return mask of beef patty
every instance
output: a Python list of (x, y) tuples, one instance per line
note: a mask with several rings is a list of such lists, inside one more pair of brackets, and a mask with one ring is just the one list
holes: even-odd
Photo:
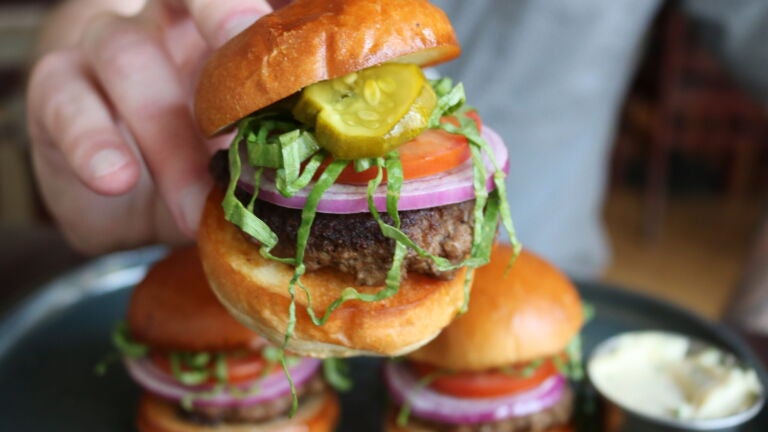
[[(383, 285), (392, 261), (395, 245), (394, 241), (384, 237), (377, 223), (370, 213), (340, 214), (317, 213), (310, 234), (305, 253), (304, 262), (308, 270), (330, 267), (355, 276), (357, 283), (364, 285)], [(472, 243), (474, 199), (466, 202), (438, 207), (400, 212), (401, 230), (418, 245), (433, 255), (443, 257), (456, 264), (469, 255)], [(281, 257), (295, 257), (297, 231), (301, 221), (301, 210), (285, 208), (257, 199), (254, 209), (255, 215), (264, 221), (278, 236), (279, 242), (272, 252)], [(415, 251), (409, 249), (402, 267), (402, 275), (413, 272), (441, 279), (452, 279), (456, 271), (439, 271), (431, 259), (419, 256)], [(225, 151), (217, 153), (211, 163), (211, 170), (221, 186), (225, 185), (229, 178)], [(240, 189), (237, 196), (246, 203), (249, 198), (248, 193)], [(392, 220), (382, 212), (383, 219), (391, 225)]]
[[(187, 411), (179, 407), (179, 415), (184, 418), (195, 423), (207, 425), (216, 425), (224, 423), (254, 423), (270, 421), (288, 414), (292, 404), (292, 397), (289, 393), (264, 403), (247, 406), (217, 407), (196, 407), (191, 411)], [(325, 391), (326, 384), (318, 374), (304, 386), (297, 388), (297, 394), (300, 404), (313, 397), (320, 395)]]
[(531, 432), (546, 431), (547, 429), (568, 424), (572, 414), (574, 394), (570, 388), (566, 388), (564, 394), (556, 404), (546, 409), (527, 416), (510, 418), (493, 422), (466, 425), (450, 424), (424, 420), (410, 416), (408, 424), (420, 432)]

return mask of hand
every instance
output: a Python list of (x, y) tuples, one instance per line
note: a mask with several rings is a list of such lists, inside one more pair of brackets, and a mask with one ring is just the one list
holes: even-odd
[(202, 139), (192, 116), (192, 97), (197, 74), (207, 54), (272, 9), (265, 0), (149, 0), (140, 13), (130, 17), (109, 13), (99, 13), (89, 20), (75, 46), (49, 52), (38, 61), (32, 72), (28, 92), (28, 122), (35, 172), (46, 204), (73, 246), (86, 253), (96, 253), (155, 242), (180, 242), (195, 235), (204, 199), (212, 185), (206, 167), (215, 143)]

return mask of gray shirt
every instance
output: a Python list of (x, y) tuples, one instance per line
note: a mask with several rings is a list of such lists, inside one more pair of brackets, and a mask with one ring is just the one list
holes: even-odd
[[(594, 277), (603, 269), (609, 257), (609, 249), (602, 224), (602, 207), (605, 191), (607, 167), (619, 111), (648, 28), (660, 5), (658, 0), (433, 0), (451, 17), (464, 52), (459, 59), (439, 67), (441, 73), (464, 83), (470, 104), (478, 108), (485, 123), (502, 134), (510, 153), (510, 173), (507, 180), (509, 198), (519, 237), (526, 247), (546, 257), (576, 277)], [(768, 40), (768, 2), (759, 0), (697, 0), (687, 7), (707, 24), (715, 46), (737, 52), (754, 64), (755, 54), (743, 47), (748, 38), (754, 43)], [(753, 82), (765, 82), (767, 71), (764, 66), (759, 73), (749, 72), (741, 75)], [(730, 58), (734, 64), (745, 64), (735, 53)], [(765, 44), (753, 44), (751, 48), (765, 51)], [(765, 52), (757, 64), (767, 65)]]

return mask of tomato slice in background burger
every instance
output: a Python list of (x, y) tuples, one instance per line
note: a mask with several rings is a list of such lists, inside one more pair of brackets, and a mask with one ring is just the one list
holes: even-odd
[[(239, 352), (226, 355), (226, 359), (228, 379), (227, 382), (231, 384), (236, 384), (251, 381), (261, 377), (267, 364), (260, 352)], [(152, 362), (163, 371), (172, 376), (172, 370), (170, 358), (166, 353), (153, 353), (151, 357)], [(213, 377), (215, 364), (212, 360), (209, 366), (212, 375), (207, 382), (215, 383), (217, 378)], [(182, 370), (188, 370), (182, 363)]]
[[(458, 372), (438, 376), (429, 383), (430, 387), (441, 393), (464, 398), (480, 398), (504, 396), (529, 390), (534, 389), (558, 371), (552, 360), (544, 360), (541, 364), (530, 368), (530, 373), (524, 373), (530, 364), (515, 365), (508, 370), (503, 370), (496, 369), (478, 372)], [(436, 368), (424, 364), (412, 363), (413, 370), (422, 377), (435, 373)]]
[[(428, 129), (412, 140), (399, 147), (397, 151), (399, 152), (405, 180), (421, 178), (447, 171), (460, 165), (470, 158), (471, 154), (466, 138), (460, 135), (452, 134), (440, 129)], [(342, 171), (336, 183), (347, 184), (365, 184), (376, 177), (377, 169), (373, 168), (357, 173), (351, 166)], [(475, 121), (479, 129), (483, 126), (476, 111), (472, 111), (465, 114)], [(459, 124), (453, 117), (446, 117), (442, 121)], [(325, 161), (320, 169), (321, 172), (330, 161)], [(386, 181), (386, 172), (383, 180)]]

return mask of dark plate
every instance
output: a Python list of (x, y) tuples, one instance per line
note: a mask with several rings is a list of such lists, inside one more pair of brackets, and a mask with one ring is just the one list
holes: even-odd
[[(152, 248), (107, 256), (65, 275), (42, 287), (0, 322), (0, 431), (132, 431), (138, 391), (121, 367), (113, 367), (104, 378), (94, 375), (94, 367), (110, 350), (109, 334), (113, 326), (124, 314), (131, 286), (143, 277), (148, 264), (163, 255), (163, 249)], [(757, 364), (755, 356), (741, 340), (723, 328), (682, 309), (658, 300), (597, 284), (579, 284), (584, 299), (596, 307), (596, 317), (584, 328), (583, 337), (586, 354), (600, 341), (619, 332), (642, 329), (661, 329), (686, 333), (711, 342), (736, 353), (752, 364)], [(356, 385), (353, 391), (343, 396), (343, 421), (339, 431), (377, 431), (386, 399), (378, 374), (378, 359), (354, 359), (352, 365)], [(768, 413), (764, 410), (744, 431), (768, 431)], [(757, 366), (765, 386), (764, 370)]]

